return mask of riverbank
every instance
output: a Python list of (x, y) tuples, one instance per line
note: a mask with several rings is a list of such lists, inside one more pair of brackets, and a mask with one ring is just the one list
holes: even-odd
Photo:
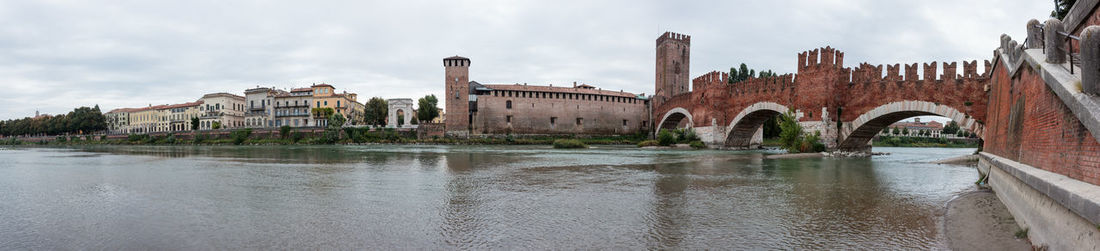
[(150, 135), (138, 134), (112, 138), (84, 136), (58, 136), (49, 141), (23, 141), (13, 138), (0, 139), (0, 145), (59, 145), (63, 146), (78, 145), (347, 145), (370, 144), (423, 144), (446, 145), (551, 145), (557, 140), (576, 140), (589, 145), (635, 145), (645, 140), (645, 136), (576, 137), (572, 136), (544, 136), (522, 137), (505, 136), (499, 137), (458, 138), (438, 137), (420, 139), (392, 132), (333, 132), (319, 133), (308, 136), (304, 133), (292, 133), (283, 138), (277, 135), (273, 137), (266, 137), (239, 131), (221, 137), (200, 134), (188, 137), (170, 134), (164, 135)]
[(1026, 236), (1026, 231), (1020, 229), (1008, 210), (992, 191), (986, 190), (981, 190), (963, 194), (953, 199), (947, 203), (943, 226), (950, 249), (955, 250), (1031, 250), (1031, 245), (1025, 240), (1016, 236)]

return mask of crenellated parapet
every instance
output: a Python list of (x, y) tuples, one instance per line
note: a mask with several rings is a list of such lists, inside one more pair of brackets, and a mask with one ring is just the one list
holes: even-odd
[(803, 52), (798, 54), (798, 66), (797, 68), (799, 72), (806, 70), (824, 68), (843, 68), (843, 61), (844, 53), (828, 46), (825, 47)]
[(691, 37), (688, 35), (678, 33), (670, 32), (666, 32), (656, 39), (656, 43), (659, 45), (667, 40), (669, 40), (685, 44), (686, 45), (690, 45), (690, 41)]
[(735, 96), (742, 95), (750, 95), (762, 93), (772, 94), (793, 91), (796, 86), (795, 82), (794, 74), (786, 74), (777, 76), (761, 78), (754, 78), (731, 84), (730, 91)]
[[(898, 83), (903, 85), (910, 84), (937, 84), (948, 83), (959, 84), (980, 82), (978, 81), (970, 81), (987, 78), (987, 73), (979, 75), (976, 70), (977, 61), (963, 61), (963, 74), (959, 75), (957, 70), (958, 62), (950, 62), (936, 63), (938, 62), (904, 64), (904, 73), (901, 69), (903, 64), (899, 64), (885, 65), (886, 71), (883, 76), (883, 65), (874, 65), (867, 63), (862, 63), (854, 69), (852, 69), (850, 78), (851, 84), (873, 84)], [(918, 73), (923, 75), (923, 79), (919, 77)], [(939, 70), (942, 66), (942, 75)]]
[(692, 89), (696, 91), (696, 92), (713, 88), (718, 87), (723, 87), (728, 84), (729, 78), (729, 73), (725, 72), (713, 71), (692, 79)]

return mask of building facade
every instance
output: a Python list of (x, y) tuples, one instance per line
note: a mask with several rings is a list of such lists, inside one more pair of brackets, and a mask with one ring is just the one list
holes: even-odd
[(247, 109), (245, 115), (245, 127), (254, 128), (275, 127), (274, 104), (275, 98), (284, 94), (288, 94), (286, 91), (273, 88), (263, 87), (258, 87), (245, 90), (245, 96)]
[(200, 100), (203, 104), (199, 107), (201, 115), (199, 129), (202, 130), (229, 128), (239, 128), (244, 127), (244, 116), (246, 108), (245, 103), (245, 97), (228, 93), (211, 93), (203, 96)]
[[(343, 116), (346, 120), (345, 124), (352, 125), (357, 125), (361, 123), (365, 106), (357, 101), (357, 94), (344, 92), (342, 93), (336, 93), (333, 86), (326, 84), (318, 84), (311, 86), (313, 99), (314, 108), (332, 108), (334, 112)], [(319, 116), (314, 116), (315, 126), (327, 126), (327, 119)]]
[(274, 100), (273, 112), (274, 124), (275, 127), (287, 126), (296, 127), (304, 127), (315, 126), (315, 123), (311, 124), (312, 119), (310, 110), (313, 99), (313, 88), (296, 88), (287, 93), (283, 93), (276, 96)]
[(563, 134), (574, 135), (623, 135), (649, 131), (649, 100), (646, 96), (620, 91), (601, 90), (592, 86), (573, 83), (573, 87), (538, 86), (523, 84), (482, 84), (469, 80), (470, 59), (456, 56), (444, 59), (447, 112), (445, 116), (446, 134), (453, 136), (508, 134), (535, 135)]

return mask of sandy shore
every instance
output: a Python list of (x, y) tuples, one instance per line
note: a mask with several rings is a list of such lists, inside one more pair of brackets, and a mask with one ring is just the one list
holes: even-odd
[(948, 202), (944, 222), (945, 235), (952, 250), (1030, 250), (1032, 246), (1024, 239), (1016, 239), (1015, 234), (1020, 229), (1007, 209), (992, 191), (982, 190), (964, 194)]

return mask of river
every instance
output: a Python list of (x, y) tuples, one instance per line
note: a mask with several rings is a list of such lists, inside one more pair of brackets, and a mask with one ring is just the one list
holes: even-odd
[(944, 204), (956, 195), (972, 190), (979, 174), (971, 167), (930, 164), (926, 162), (972, 153), (974, 149), (876, 147), (874, 151), (892, 153), (867, 159), (764, 159), (776, 151), (653, 150), (622, 146), (601, 146), (580, 150), (558, 150), (545, 146), (449, 146), (375, 145), (367, 146), (99, 146), (55, 148), (27, 147), (0, 147), (0, 249), (572, 249), (938, 249), (946, 247), (941, 225)]

